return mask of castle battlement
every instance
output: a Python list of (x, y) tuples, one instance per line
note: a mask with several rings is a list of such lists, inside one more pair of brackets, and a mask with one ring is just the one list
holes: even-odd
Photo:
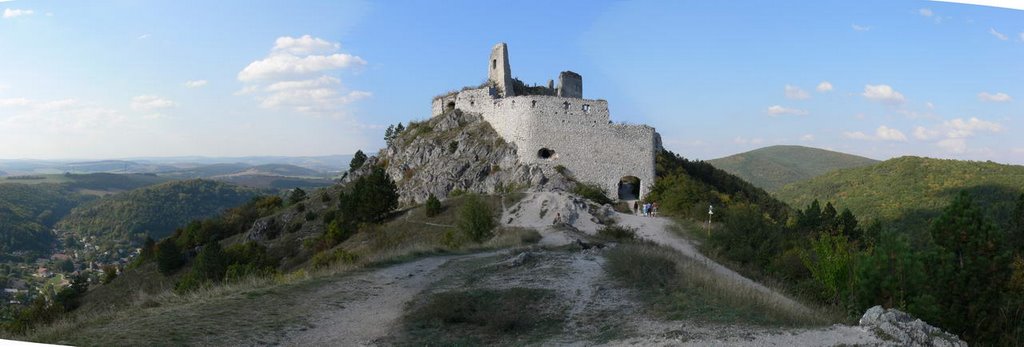
[(507, 46), (502, 43), (493, 48), (489, 65), (489, 85), (478, 89), (470, 89), (434, 98), (432, 105), (432, 114), (437, 115), (451, 109), (480, 114), (503, 139), (517, 146), (519, 160), (524, 163), (546, 166), (564, 166), (580, 181), (597, 184), (606, 189), (612, 199), (619, 196), (621, 181), (629, 176), (640, 180), (640, 196), (646, 195), (655, 178), (655, 154), (661, 145), (660, 137), (654, 128), (646, 125), (615, 124), (611, 121), (607, 100), (582, 99), (582, 76), (569, 71), (561, 72), (557, 88), (550, 81), (548, 87), (531, 87), (532, 95), (516, 95), (507, 54)]

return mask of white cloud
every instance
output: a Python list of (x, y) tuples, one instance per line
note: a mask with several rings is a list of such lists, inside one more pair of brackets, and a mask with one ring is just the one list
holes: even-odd
[(930, 140), (940, 135), (941, 133), (940, 131), (926, 128), (922, 126), (916, 126), (913, 134), (916, 139), (921, 140)]
[(1007, 102), (1012, 101), (1012, 97), (1004, 93), (1000, 92), (993, 94), (987, 92), (983, 92), (978, 94), (979, 100), (989, 102)]
[(811, 134), (806, 134), (800, 137), (800, 139), (801, 141), (806, 142), (812, 142), (815, 140), (815, 136)]
[(880, 140), (891, 141), (907, 141), (907, 137), (900, 131), (896, 129), (890, 128), (882, 124), (876, 131), (876, 135)]
[(934, 13), (933, 12), (933, 11), (927, 8), (922, 8), (918, 10), (918, 14), (924, 17), (932, 17)]
[(143, 34), (137, 37), (138, 40), (143, 40), (147, 39), (151, 37), (151, 35), (147, 33), (148, 34)]
[(786, 98), (798, 100), (806, 99), (810, 98), (810, 94), (803, 90), (798, 87), (790, 85), (785, 85), (784, 90)]
[(829, 92), (833, 90), (833, 86), (830, 82), (826, 81), (822, 81), (817, 85), (816, 90), (823, 93), (825, 92)]
[(1008, 36), (995, 30), (994, 28), (990, 28), (990, 29), (989, 33), (998, 39), (1003, 41), (1008, 40)]
[(31, 104), (31, 100), (24, 98), (9, 98), (7, 99), (0, 99), (0, 108), (5, 107), (13, 107), (26, 106)]
[(891, 87), (892, 86), (881, 84), (883, 85), (866, 85), (862, 95), (867, 99), (888, 104), (902, 104), (905, 100), (904, 96)]
[(929, 110), (934, 110), (935, 108), (934, 104), (931, 102), (926, 102), (925, 105)]
[(739, 137), (734, 138), (733, 142), (737, 144), (744, 145), (750, 144), (751, 145), (759, 145), (764, 143), (764, 140), (761, 138), (756, 138), (748, 139), (743, 137), (737, 136)]
[(966, 121), (961, 118), (945, 121), (942, 125), (946, 132), (946, 136), (950, 138), (963, 138), (973, 136), (977, 132), (999, 132), (1003, 129), (1000, 124), (993, 122), (981, 120), (975, 117), (973, 117)]
[(877, 128), (874, 135), (869, 135), (859, 131), (853, 132), (843, 132), (844, 137), (850, 139), (872, 141), (894, 141), (903, 142), (907, 141), (907, 137), (900, 131), (896, 129), (890, 128), (888, 126), (882, 125)]
[(863, 26), (855, 24), (851, 24), (851, 28), (856, 31), (864, 32), (872, 30), (871, 29), (871, 27), (867, 26)]
[(849, 138), (847, 139), (864, 140), (872, 140), (874, 139), (870, 136), (865, 134), (865, 133), (858, 131), (854, 132), (845, 132), (843, 133), (844, 137)]
[(773, 105), (768, 108), (767, 111), (770, 115), (774, 116), (787, 115), (795, 115), (800, 116), (809, 114), (809, 112), (805, 110), (791, 108), (787, 108), (780, 105)]
[(198, 88), (206, 86), (209, 82), (206, 80), (190, 80), (185, 82), (185, 86), (188, 88)]
[(372, 96), (370, 92), (346, 89), (339, 78), (329, 75), (330, 72), (367, 65), (366, 61), (357, 56), (339, 52), (341, 47), (339, 43), (306, 35), (299, 37), (279, 37), (267, 57), (253, 62), (240, 71), (237, 78), (246, 84), (236, 95), (253, 95), (261, 107), (270, 109), (285, 108), (300, 112), (318, 114), (343, 115), (345, 105)]
[(299, 38), (287, 37), (278, 38), (270, 54), (266, 58), (252, 62), (237, 75), (239, 80), (245, 82), (283, 78), (298, 77), (335, 70), (365, 65), (366, 61), (357, 56), (343, 53), (336, 53), (340, 48), (340, 44), (305, 35)]
[(13, 18), (21, 16), (29, 16), (34, 14), (34, 11), (30, 9), (26, 10), (20, 9), (14, 9), (6, 8), (3, 13), (3, 18)]
[(126, 119), (115, 110), (74, 99), (65, 99), (45, 101), (22, 98), (13, 98), (11, 99), (0, 99), (0, 108), (6, 111), (0, 118), (0, 132), (16, 134), (43, 131), (53, 133), (78, 133), (88, 130), (101, 129), (121, 123)]
[(133, 98), (131, 104), (131, 109), (138, 111), (148, 111), (172, 108), (177, 104), (170, 100), (154, 95), (141, 95)]

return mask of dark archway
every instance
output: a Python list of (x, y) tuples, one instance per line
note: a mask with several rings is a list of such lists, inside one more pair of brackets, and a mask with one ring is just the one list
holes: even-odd
[(618, 200), (636, 200), (640, 198), (641, 182), (639, 178), (634, 176), (625, 176), (620, 179), (618, 185)]
[(550, 159), (554, 156), (555, 152), (556, 151), (546, 148), (541, 148), (538, 152), (538, 158), (545, 159)]
[(455, 108), (455, 102), (453, 101), (449, 101), (446, 105), (445, 110), (447, 111), (454, 110)]

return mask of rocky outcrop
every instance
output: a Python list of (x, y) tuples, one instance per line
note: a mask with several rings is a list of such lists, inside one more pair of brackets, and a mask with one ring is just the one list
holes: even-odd
[(887, 340), (892, 340), (896, 345), (907, 346), (966, 347), (967, 343), (961, 340), (957, 336), (932, 326), (901, 311), (894, 309), (884, 309), (880, 306), (874, 306), (866, 311), (859, 322), (860, 326), (869, 329), (881, 338)]
[(411, 124), (390, 142), (377, 156), (369, 158), (364, 166), (344, 178), (346, 183), (370, 172), (374, 166), (382, 166), (398, 186), (401, 204), (406, 205), (422, 203), (432, 194), (444, 200), (454, 190), (492, 194), (548, 184), (554, 178), (561, 179), (559, 174), (545, 171), (537, 166), (521, 164), (517, 158), (515, 145), (506, 142), (478, 115), (452, 110), (425, 121)]

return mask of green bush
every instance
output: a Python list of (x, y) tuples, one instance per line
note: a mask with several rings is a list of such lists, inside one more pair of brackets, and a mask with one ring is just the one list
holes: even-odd
[(168, 238), (160, 242), (157, 246), (157, 250), (156, 254), (159, 272), (165, 275), (169, 275), (182, 266), (184, 262), (180, 251), (173, 239)]
[(480, 242), (492, 236), (491, 232), (496, 226), (493, 210), (478, 196), (474, 194), (470, 194), (465, 197), (462, 205), (459, 210), (456, 225), (458, 230), (474, 242)]
[(340, 261), (346, 263), (355, 263), (358, 259), (358, 255), (339, 248), (331, 252), (325, 251), (319, 252), (313, 257), (312, 262), (314, 267), (325, 267)]
[(432, 217), (437, 215), (442, 212), (442, 205), (441, 203), (434, 194), (430, 194), (425, 204), (425, 212), (427, 217)]
[(354, 170), (358, 169), (363, 166), (367, 159), (367, 157), (361, 150), (357, 150), (350, 162), (349, 168), (349, 172), (356, 171)]
[(598, 230), (597, 235), (600, 237), (611, 240), (622, 241), (627, 241), (632, 240), (636, 238), (636, 229), (617, 225), (610, 225), (602, 228)]
[(581, 183), (577, 183), (572, 191), (575, 194), (592, 201), (600, 205), (610, 204), (613, 201), (608, 197), (606, 192), (602, 188), (595, 184)]
[(293, 205), (300, 202), (306, 198), (306, 192), (300, 188), (296, 187), (292, 191), (289, 195), (288, 199), (289, 205)]
[(102, 269), (104, 273), (103, 277), (101, 280), (101, 284), (107, 284), (113, 281), (117, 276), (117, 268), (113, 265), (108, 264), (103, 266)]

